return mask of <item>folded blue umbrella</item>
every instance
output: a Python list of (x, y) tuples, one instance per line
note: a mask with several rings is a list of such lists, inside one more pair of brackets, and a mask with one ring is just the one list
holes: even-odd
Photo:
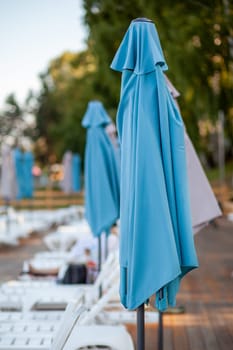
[(72, 161), (72, 188), (74, 192), (80, 192), (81, 188), (81, 178), (80, 180), (81, 174), (81, 160), (79, 154), (73, 154)]
[(13, 154), (14, 162), (15, 166), (15, 170), (17, 186), (17, 193), (16, 197), (17, 199), (21, 199), (24, 197), (25, 187), (24, 168), (24, 156), (22, 151), (18, 148), (18, 147), (14, 149)]
[(29, 151), (24, 153), (23, 157), (24, 179), (24, 191), (23, 196), (26, 198), (32, 198), (33, 196), (34, 186), (34, 182), (33, 175), (32, 171), (34, 163), (34, 158), (32, 152)]
[(121, 199), (120, 220), (121, 224), (120, 245), (120, 294), (123, 305), (129, 309), (134, 309), (140, 306), (156, 292), (156, 306), (161, 312), (169, 306), (174, 306), (181, 278), (189, 271), (198, 266), (192, 231), (189, 196), (187, 182), (186, 158), (184, 143), (184, 126), (178, 110), (168, 90), (163, 71), (168, 70), (154, 23), (148, 21), (140, 22), (136, 20), (132, 22), (115, 56), (111, 66), (112, 69), (122, 72), (122, 81), (120, 102), (118, 107), (117, 124), (121, 147)]
[(119, 178), (117, 162), (114, 149), (110, 139), (105, 131), (105, 128), (111, 121), (104, 108), (101, 102), (93, 101), (88, 104), (88, 107), (82, 122), (83, 127), (87, 128), (87, 137), (85, 153), (85, 214), (94, 236), (99, 237), (103, 231), (104, 232), (108, 233), (111, 227), (119, 217)]

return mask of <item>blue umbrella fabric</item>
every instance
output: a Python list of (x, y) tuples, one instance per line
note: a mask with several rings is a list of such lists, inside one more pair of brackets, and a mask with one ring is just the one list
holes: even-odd
[(72, 183), (73, 191), (76, 192), (80, 192), (81, 188), (81, 181), (80, 177), (81, 171), (81, 160), (79, 154), (73, 154), (72, 161)]
[(120, 245), (120, 294), (123, 305), (129, 309), (135, 309), (148, 300), (156, 292), (156, 306), (161, 312), (169, 306), (174, 306), (181, 279), (184, 275), (198, 265), (193, 239), (187, 179), (186, 160), (184, 141), (184, 126), (178, 110), (168, 90), (163, 72), (168, 69), (162, 50), (155, 25), (150, 21), (139, 21), (135, 20), (131, 24), (113, 60), (111, 68), (118, 71), (122, 72), (121, 96), (118, 108), (117, 124), (121, 147), (121, 170)]
[(25, 152), (23, 156), (24, 162), (23, 166), (24, 168), (24, 190), (23, 197), (27, 198), (31, 198), (33, 197), (34, 185), (33, 175), (32, 171), (34, 163), (34, 158), (32, 152), (28, 151), (26, 152)]
[(118, 168), (115, 156), (115, 152), (112, 143), (105, 130), (105, 128), (111, 121), (101, 102), (97, 101), (90, 101), (88, 107), (83, 119), (82, 124), (83, 127), (87, 128), (87, 137), (85, 153), (85, 214), (94, 236), (99, 237), (102, 232), (109, 232), (109, 230), (119, 217), (119, 179)]

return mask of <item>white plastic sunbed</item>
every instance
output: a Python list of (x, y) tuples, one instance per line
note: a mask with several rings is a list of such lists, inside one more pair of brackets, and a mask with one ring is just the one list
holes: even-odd
[(14, 246), (19, 244), (18, 239), (19, 238), (27, 237), (29, 235), (33, 232), (42, 232), (48, 229), (53, 225), (64, 224), (71, 220), (75, 220), (76, 224), (82, 221), (84, 208), (81, 206), (71, 206), (71, 207), (54, 210), (20, 210), (16, 211), (13, 207), (3, 207), (0, 219), (0, 244), (6, 245), (10, 245)]
[[(110, 304), (107, 311), (103, 311), (103, 307), (101, 305), (102, 313), (98, 315), (98, 321), (102, 323), (105, 321), (112, 324), (119, 323), (132, 323), (136, 322), (136, 316), (134, 312), (123, 312), (123, 308), (120, 307), (118, 293), (119, 275), (118, 252), (112, 252), (104, 264), (102, 270), (93, 285), (70, 285), (57, 285), (51, 282), (23, 282), (15, 281), (4, 284), (2, 288), (4, 293), (2, 297), (8, 297), (8, 303), (16, 302), (21, 302), (24, 310), (30, 310), (33, 304), (35, 309), (40, 310), (52, 310), (59, 309), (59, 305), (64, 305), (68, 304), (70, 300), (74, 298), (85, 303), (86, 306), (92, 307), (98, 299), (99, 293), (99, 288), (102, 284), (103, 291), (108, 292), (109, 289), (115, 282), (117, 286), (115, 293), (115, 299), (118, 301)], [(146, 322), (157, 322), (157, 312), (148, 312), (146, 315)], [(109, 308), (113, 308), (118, 307), (119, 311), (113, 311), (109, 312)], [(101, 304), (108, 305), (104, 298)], [(2, 301), (6, 303), (6, 299)]]
[[(126, 350), (133, 349), (132, 341), (128, 334), (122, 326), (116, 327), (116, 323), (130, 323), (135, 322), (135, 312), (130, 312), (122, 310), (104, 313), (111, 316), (105, 317), (101, 317), (104, 308), (109, 305), (109, 301), (114, 298), (119, 288), (118, 281), (115, 281), (103, 296), (93, 305), (82, 305), (82, 309), (80, 309), (80, 301), (71, 301), (61, 321), (59, 321), (60, 313), (35, 313), (28, 312), (22, 317), (17, 316), (19, 322), (9, 320), (9, 313), (7, 318), (1, 322), (4, 326), (0, 332), (0, 350), (5, 350), (16, 349), (20, 350), (29, 349), (33, 350), (42, 349), (49, 349), (47, 346), (53, 342), (52, 350), (73, 350), (84, 349), (89, 346), (89, 349), (94, 349), (98, 346), (99, 350), (103, 345), (103, 349)], [(157, 322), (157, 313), (153, 312), (146, 312), (146, 322)], [(111, 322), (111, 326), (99, 325), (94, 324), (100, 320), (106, 323)], [(10, 328), (13, 333), (12, 337), (7, 336), (7, 330)], [(58, 330), (56, 334), (56, 327)]]
[(66, 251), (70, 249), (75, 242), (79, 239), (87, 238), (89, 237), (93, 237), (91, 231), (91, 230), (86, 220), (81, 220), (77, 221), (77, 220), (72, 222), (68, 225), (61, 225), (52, 233), (51, 233), (44, 238), (44, 242), (50, 251)]
[[(30, 322), (26, 324), (21, 322), (11, 324), (6, 322), (0, 329), (0, 350), (24, 350), (28, 349), (33, 350), (37, 350), (41, 349), (48, 350), (80, 350), (86, 347), (89, 349), (93, 348), (119, 350), (130, 350), (134, 349), (131, 337), (127, 332), (125, 328), (121, 326), (86, 325), (107, 300), (116, 292), (117, 285), (114, 285), (104, 297), (103, 296), (94, 309), (87, 310), (76, 301), (71, 302), (67, 308), (56, 332), (54, 330), (54, 325), (37, 323)], [(12, 335), (9, 335), (9, 329)]]
[(50, 305), (51, 310), (53, 308), (53, 304), (68, 304), (70, 300), (74, 298), (79, 299), (83, 299), (85, 295), (86, 302), (91, 303), (98, 298), (100, 285), (102, 285), (103, 289), (104, 290), (108, 288), (114, 279), (118, 278), (118, 258), (117, 260), (118, 252), (109, 254), (108, 258), (103, 265), (102, 269), (94, 284), (89, 285), (85, 284), (71, 285), (67, 285), (57, 284), (52, 281), (50, 282), (42, 281), (44, 282), (29, 281), (10, 281), (2, 285), (0, 289), (0, 305), (5, 304), (6, 310), (8, 305), (12, 306), (12, 303), (21, 304), (22, 311), (29, 311), (36, 302), (39, 309), (39, 305), (45, 304)]

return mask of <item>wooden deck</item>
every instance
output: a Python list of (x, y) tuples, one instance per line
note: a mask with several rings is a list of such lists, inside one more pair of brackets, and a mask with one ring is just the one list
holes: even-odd
[[(83, 204), (83, 192), (77, 193), (67, 194), (61, 191), (47, 189), (42, 191), (35, 191), (33, 199), (28, 199), (14, 200), (10, 202), (10, 205), (17, 209), (27, 208), (30, 209), (38, 209), (42, 208), (49, 209), (53, 209), (61, 207), (66, 207), (72, 205), (78, 205)], [(3, 206), (5, 203), (3, 199), (4, 198), (0, 198), (0, 206)]]
[[(164, 350), (229, 350), (233, 349), (233, 250), (233, 223), (229, 223), (224, 218), (218, 221), (218, 228), (211, 226), (204, 230), (195, 237), (196, 245), (199, 258), (200, 268), (192, 272), (183, 280), (177, 302), (178, 305), (184, 305), (186, 310), (185, 314), (173, 315), (164, 315)], [(157, 327), (154, 325), (146, 328), (146, 350), (157, 350)], [(129, 327), (130, 333), (135, 337), (136, 332), (135, 327)]]
[[(175, 315), (164, 315), (164, 350), (229, 350), (233, 349), (233, 240), (233, 224), (224, 219), (218, 219), (218, 227), (209, 226), (195, 237), (196, 245), (200, 264), (200, 268), (192, 272), (183, 280), (177, 302), (178, 305), (184, 305), (186, 309), (185, 314)], [(41, 240), (42, 236), (34, 236), (23, 241), (19, 247), (11, 248), (0, 248), (0, 280), (3, 281), (12, 278), (16, 278), (20, 270), (22, 261), (31, 257), (36, 251), (45, 249)], [(146, 328), (146, 350), (157, 350), (157, 325), (152, 325)], [(127, 326), (135, 341), (136, 330), (135, 326)]]

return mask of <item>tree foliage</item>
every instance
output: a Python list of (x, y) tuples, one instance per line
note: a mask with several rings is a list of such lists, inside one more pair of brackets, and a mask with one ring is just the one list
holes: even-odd
[(13, 93), (6, 97), (5, 104), (3, 112), (1, 110), (0, 119), (1, 139), (7, 135), (11, 135), (9, 134), (14, 133), (15, 129), (17, 129), (22, 119), (22, 111)]
[(189, 133), (197, 148), (208, 152), (209, 135), (215, 127), (219, 109), (224, 111), (226, 119), (226, 135), (229, 145), (229, 151), (232, 147), (233, 130), (233, 3), (228, 0), (197, 0), (177, 1), (165, 0), (161, 2), (149, 0), (145, 1), (139, 0), (82, 0), (85, 11), (84, 20), (89, 29), (88, 50), (79, 54), (67, 52), (52, 61), (47, 70), (41, 77), (42, 87), (36, 111), (39, 135), (45, 137), (48, 143), (49, 152), (54, 152), (59, 156), (68, 148), (82, 153), (84, 148), (84, 132), (81, 126), (81, 120), (89, 100), (98, 98), (102, 101), (112, 117), (115, 118), (120, 90), (120, 75), (112, 71), (109, 67), (116, 51), (131, 20), (137, 17), (147, 17), (153, 20), (158, 30), (164, 52), (169, 68), (168, 75), (181, 94), (180, 103), (183, 117)]
[(47, 146), (47, 150), (49, 154), (53, 153), (60, 159), (66, 149), (70, 149), (75, 152), (83, 153), (85, 139), (84, 138), (84, 132), (81, 126), (81, 120), (88, 102), (91, 99), (96, 95), (93, 89), (93, 77), (96, 67), (94, 58), (88, 51), (77, 53), (66, 52), (51, 62), (46, 73), (40, 76), (42, 87), (38, 100), (38, 104), (35, 112), (37, 117), (38, 136), (46, 138)]

